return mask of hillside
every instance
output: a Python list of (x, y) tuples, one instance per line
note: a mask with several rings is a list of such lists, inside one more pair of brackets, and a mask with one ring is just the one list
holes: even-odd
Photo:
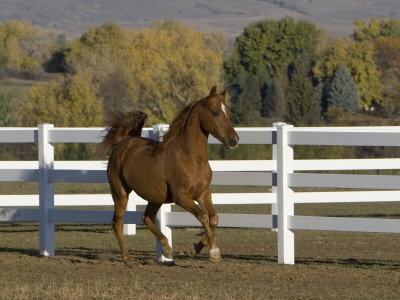
[(290, 16), (298, 20), (303, 19), (314, 23), (327, 30), (329, 34), (345, 36), (351, 33), (353, 19), (364, 18), (368, 20), (371, 16), (396, 18), (400, 18), (400, 1), (396, 0), (298, 0), (204, 0), (189, 1), (185, 0), (154, 0), (150, 1), (140, 0), (82, 0), (30, 0), (0, 0), (0, 22), (4, 23), (13, 19), (30, 21), (34, 24), (68, 33), (69, 37), (74, 37), (87, 30), (89, 26), (102, 24), (106, 22), (113, 22), (127, 28), (135, 28), (148, 27), (155, 19), (173, 19), (194, 27), (199, 30), (216, 30), (224, 32), (232, 39), (239, 35), (249, 23), (263, 19), (279, 19), (285, 16)]

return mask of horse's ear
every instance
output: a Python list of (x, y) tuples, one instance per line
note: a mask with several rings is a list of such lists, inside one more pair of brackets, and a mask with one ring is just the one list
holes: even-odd
[(217, 94), (217, 86), (213, 86), (210, 91), (209, 96), (209, 98), (211, 98)]
[(221, 92), (220, 96), (221, 94), (225, 99), (228, 94), (228, 88), (227, 87)]

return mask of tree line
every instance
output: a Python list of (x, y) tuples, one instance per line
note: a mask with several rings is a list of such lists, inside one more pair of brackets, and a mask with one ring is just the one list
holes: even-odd
[(271, 126), (271, 122), (280, 120), (299, 126), (342, 125), (397, 125), (400, 112), (400, 20), (371, 18), (368, 24), (362, 19), (355, 20), (352, 34), (349, 38), (330, 37), (313, 23), (286, 17), (280, 20), (264, 20), (250, 24), (232, 44), (221, 32), (201, 32), (174, 21), (156, 21), (151, 27), (138, 30), (128, 30), (112, 23), (91, 27), (80, 37), (68, 42), (64, 34), (59, 34), (25, 22), (13, 21), (0, 25), (0, 78), (16, 77), (33, 80), (33, 84), (22, 94), (0, 85), (0, 126), (33, 126), (45, 122), (52, 123), (56, 126), (102, 126), (106, 118), (119, 110), (139, 109), (149, 114), (147, 126), (159, 122), (170, 123), (176, 112), (190, 102), (204, 96), (212, 85), (229, 86), (232, 122), (237, 126)]

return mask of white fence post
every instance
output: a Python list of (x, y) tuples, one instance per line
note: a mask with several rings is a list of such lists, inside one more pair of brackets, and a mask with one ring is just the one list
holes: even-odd
[(162, 141), (162, 138), (164, 134), (168, 131), (169, 127), (169, 125), (165, 124), (157, 124), (153, 126), (153, 139), (155, 140)]
[[(271, 215), (276, 216), (278, 215), (277, 193), (277, 185), (273, 185), (272, 188), (272, 192), (275, 197), (275, 201), (277, 201), (271, 205)], [(276, 162), (277, 160), (277, 143), (276, 139), (277, 135), (277, 131), (275, 133), (275, 141), (273, 141), (272, 148), (272, 160)], [(273, 127), (277, 130), (277, 127), (280, 126), (285, 125), (285, 123), (281, 122), (274, 122), (273, 125)], [(271, 228), (271, 231), (276, 232), (278, 232), (278, 228)], [(276, 170), (271, 173), (277, 178), (277, 172)]]
[(278, 263), (283, 264), (294, 264), (294, 231), (289, 229), (289, 217), (294, 215), (293, 191), (288, 183), (288, 175), (293, 172), (293, 148), (287, 143), (288, 139), (288, 129), (293, 127), (292, 125), (278, 124), (277, 127), (277, 192), (278, 214)]
[[(166, 220), (165, 213), (171, 212), (171, 205), (166, 204), (161, 206), (161, 207), (157, 214), (156, 221), (157, 225), (160, 229), (163, 234), (165, 235), (169, 242), (172, 248), (172, 232), (171, 228), (166, 225)], [(163, 135), (169, 130), (169, 125), (165, 124), (157, 124), (153, 126), (153, 139), (160, 141), (162, 141)], [(172, 261), (171, 259), (168, 259), (162, 255), (162, 247), (158, 240), (156, 240), (156, 256), (157, 260), (161, 262), (165, 262)]]
[[(126, 211), (136, 211), (136, 201), (138, 197), (134, 191), (132, 191), (129, 196), (129, 200), (127, 206)], [(126, 235), (136, 235), (136, 224), (124, 224), (123, 230), (123, 234)]]
[(39, 171), (39, 204), (40, 216), (39, 223), (40, 255), (47, 256), (55, 256), (55, 229), (54, 222), (49, 221), (50, 210), (54, 210), (54, 183), (52, 182), (51, 173), (54, 169), (54, 149), (53, 145), (49, 143), (49, 130), (55, 127), (51, 124), (41, 124), (38, 128), (38, 149)]
[[(171, 247), (173, 247), (172, 242), (172, 229), (166, 225), (166, 218), (165, 214), (169, 212), (171, 212), (171, 205), (169, 204), (163, 204), (157, 214), (156, 219), (156, 223), (159, 227), (162, 232), (167, 238)], [(156, 259), (161, 262), (168, 262), (172, 261), (172, 259), (168, 259), (162, 255), (162, 247), (161, 243), (157, 240), (156, 241)]]

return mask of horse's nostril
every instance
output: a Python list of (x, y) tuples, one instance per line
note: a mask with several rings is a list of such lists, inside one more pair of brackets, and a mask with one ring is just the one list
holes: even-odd
[(230, 140), (230, 144), (233, 145), (237, 145), (238, 142), (236, 138), (234, 137), (233, 136)]

